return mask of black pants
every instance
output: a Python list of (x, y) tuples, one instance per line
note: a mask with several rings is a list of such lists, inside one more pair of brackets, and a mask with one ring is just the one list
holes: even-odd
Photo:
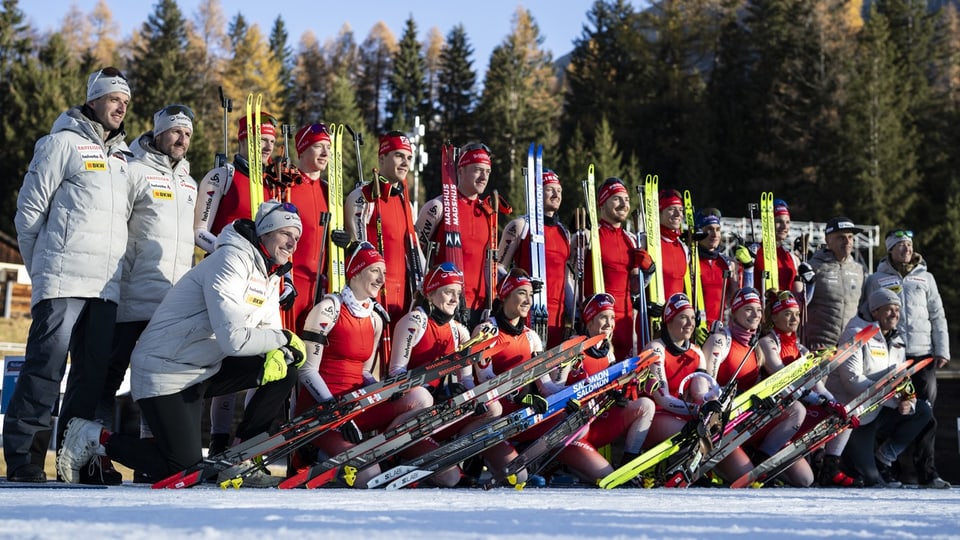
[[(912, 454), (914, 466), (916, 470), (918, 482), (922, 484), (929, 482), (938, 475), (935, 463), (935, 443), (937, 428), (936, 416), (932, 414), (931, 419), (905, 453)], [(936, 359), (912, 377), (912, 381), (915, 387), (918, 400), (925, 400), (929, 402), (931, 409), (933, 409), (937, 396)], [(910, 357), (920, 359), (926, 357)]]
[(112, 430), (114, 421), (116, 394), (122, 383), (127, 369), (129, 367), (131, 354), (140, 336), (145, 329), (149, 321), (134, 321), (130, 322), (117, 323), (114, 330), (111, 355), (109, 361), (102, 395), (97, 407), (97, 417), (104, 425), (108, 429)]
[[(241, 390), (257, 387), (263, 373), (263, 356), (251, 357), (228, 357), (223, 360), (220, 370), (211, 378), (174, 394), (138, 400), (141, 412), (154, 435), (154, 440), (143, 440), (134, 435), (114, 434), (107, 440), (106, 449), (109, 457), (156, 480), (162, 479), (200, 461), (202, 456), (201, 424), (204, 398), (232, 394)], [(285, 378), (259, 387), (245, 409), (243, 419), (237, 430), (238, 438), (245, 440), (269, 429), (274, 420), (280, 416), (283, 404), (297, 381), (297, 370), (291, 367)]]

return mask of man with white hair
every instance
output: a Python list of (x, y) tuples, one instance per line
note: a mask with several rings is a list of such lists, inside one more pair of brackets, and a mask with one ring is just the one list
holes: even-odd
[[(173, 104), (158, 110), (154, 115), (153, 130), (142, 135), (130, 146), (134, 156), (130, 163), (129, 175), (134, 192), (132, 214), (128, 223), (128, 239), (120, 287), (120, 297), (109, 368), (97, 416), (107, 427), (113, 423), (115, 395), (122, 382), (134, 347), (157, 307), (170, 289), (192, 266), (194, 249), (193, 234), (193, 215), (197, 197), (196, 181), (190, 176), (190, 165), (186, 158), (193, 130), (194, 113), (187, 105)], [(92, 483), (119, 484), (123, 479), (111, 466), (109, 460), (102, 459), (83, 469), (84, 480)]]
[(293, 204), (268, 201), (260, 205), (256, 221), (241, 219), (224, 228), (218, 238), (216, 250), (183, 276), (164, 297), (136, 345), (131, 358), (131, 392), (155, 439), (152, 443), (135, 436), (108, 432), (97, 422), (74, 417), (69, 423), (57, 461), (58, 473), (68, 482), (78, 482), (80, 470), (94, 457), (105, 455), (157, 481), (201, 460), (201, 422), (204, 398), (230, 394), (253, 387), (258, 389), (247, 404), (236, 434), (242, 441), (269, 429), (297, 380), (297, 369), (305, 360), (305, 346), (297, 335), (281, 327), (278, 288), (302, 233), (302, 222)]
[(71, 417), (93, 418), (103, 388), (120, 294), (121, 262), (127, 245), (127, 220), (130, 214), (131, 198), (128, 173), (131, 154), (124, 140), (123, 122), (132, 95), (123, 73), (110, 66), (93, 73), (88, 78), (85, 104), (68, 109), (57, 118), (49, 134), (39, 140), (18, 196), (15, 224), (20, 251), (32, 283), (31, 324), (27, 340), (25, 362), (4, 418), (3, 441), (8, 481), (41, 483), (47, 481), (43, 467), (51, 430), (51, 411), (58, 400), (68, 352), (71, 359), (71, 369), (59, 416), (58, 436)]

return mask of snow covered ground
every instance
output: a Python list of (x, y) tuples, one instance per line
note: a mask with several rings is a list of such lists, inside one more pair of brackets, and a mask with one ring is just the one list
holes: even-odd
[(75, 540), (94, 538), (169, 539), (177, 538), (228, 539), (250, 538), (331, 539), (460, 539), (513, 538), (518, 539), (627, 538), (634, 540), (649, 538), (750, 538), (778, 539), (874, 538), (919, 539), (960, 538), (960, 490), (853, 490), (772, 488), (748, 490), (694, 488), (683, 490), (639, 490), (529, 489), (521, 491), (503, 489), (490, 491), (418, 489), (395, 492), (331, 489), (308, 491), (190, 489), (155, 491), (143, 486), (126, 485), (107, 489), (0, 489), (0, 538), (61, 538)]

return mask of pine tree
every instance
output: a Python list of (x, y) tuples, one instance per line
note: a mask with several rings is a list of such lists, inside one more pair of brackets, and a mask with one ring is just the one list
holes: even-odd
[(322, 105), (329, 91), (331, 85), (327, 74), (329, 69), (316, 37), (309, 30), (301, 38), (295, 66), (292, 73), (294, 81), (291, 97), (291, 105), (290, 116), (292, 123), (301, 126), (324, 120)]
[(383, 112), (388, 94), (389, 76), (392, 69), (392, 59), (398, 48), (395, 37), (387, 25), (380, 20), (372, 29), (360, 48), (360, 59), (358, 63), (361, 68), (357, 84), (358, 102), (366, 124), (378, 132), (383, 131)]
[[(542, 143), (548, 152), (554, 152), (557, 132), (552, 126), (557, 122), (561, 107), (557, 93), (559, 82), (553, 68), (551, 54), (541, 48), (543, 39), (530, 11), (521, 8), (514, 14), (512, 30), (503, 43), (494, 49), (486, 76), (478, 115), (482, 129), (481, 134), (492, 150), (493, 179), (490, 187), (496, 187), (516, 208), (521, 208), (523, 195), (521, 171), (526, 161), (526, 152), (530, 142)], [(545, 163), (553, 163), (554, 155), (544, 156)]]
[[(275, 115), (282, 110), (283, 104), (280, 97), (283, 90), (279, 77), (281, 66), (275, 59), (258, 25), (247, 26), (239, 14), (231, 25), (231, 41), (236, 42), (233, 54), (225, 66), (223, 80), (224, 92), (231, 96), (235, 96), (235, 101), (242, 111), (248, 93), (263, 93), (262, 111)], [(247, 29), (242, 35), (234, 33), (240, 26)]]
[(289, 118), (291, 106), (290, 101), (293, 83), (292, 71), (294, 66), (292, 49), (288, 46), (288, 33), (282, 18), (278, 15), (274, 22), (269, 39), (269, 48), (273, 55), (274, 59), (280, 66), (279, 78), (282, 89), (278, 97), (283, 108), (277, 111), (281, 118)]
[(415, 116), (425, 117), (426, 110), (424, 106), (426, 97), (425, 62), (417, 36), (416, 25), (412, 16), (406, 20), (404, 32), (399, 43), (399, 47), (393, 58), (393, 70), (389, 78), (389, 86), (390, 92), (386, 108), (388, 129), (407, 131), (413, 127)]
[[(151, 129), (154, 112), (171, 103), (192, 103), (200, 92), (191, 84), (193, 67), (189, 64), (188, 43), (185, 22), (175, 0), (159, 0), (154, 11), (140, 29), (145, 42), (134, 50), (128, 77), (134, 98), (131, 102), (131, 112), (126, 123), (128, 133), (136, 137), (143, 131)], [(203, 127), (195, 123), (194, 131), (201, 131)]]
[[(362, 163), (364, 180), (369, 181), (372, 177), (371, 169), (375, 167), (378, 147), (376, 137), (370, 137), (368, 133), (363, 133), (365, 129), (361, 113), (356, 101), (356, 95), (347, 72), (347, 66), (343, 66), (339, 72), (334, 75), (331, 90), (324, 103), (324, 116), (329, 122), (342, 123), (350, 126), (355, 132), (363, 134), (365, 143), (361, 148)], [(343, 167), (345, 191), (349, 192), (360, 180), (357, 165), (355, 145), (348, 131), (344, 129)]]
[(592, 162), (595, 167), (595, 172), (597, 179), (597, 186), (604, 179), (611, 177), (617, 177), (622, 179), (623, 171), (621, 153), (611, 127), (606, 116), (602, 116), (594, 137), (594, 145), (591, 154)]

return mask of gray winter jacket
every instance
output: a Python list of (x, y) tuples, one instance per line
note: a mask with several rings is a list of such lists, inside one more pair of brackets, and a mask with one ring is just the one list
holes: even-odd
[(120, 295), (121, 261), (127, 244), (127, 222), (132, 206), (132, 194), (127, 174), (132, 155), (124, 141), (123, 129), (106, 141), (103, 127), (82, 114), (80, 107), (74, 107), (61, 114), (55, 122), (50, 134), (43, 137), (36, 143), (33, 157), (18, 196), (15, 221), (20, 251), (32, 283), (32, 305), (46, 299), (71, 297), (98, 298), (118, 302)]
[(907, 356), (938, 356), (949, 359), (950, 355), (948, 327), (943, 305), (934, 276), (928, 272), (926, 263), (919, 254), (914, 254), (914, 268), (903, 278), (887, 258), (881, 259), (876, 272), (867, 278), (860, 302), (860, 316), (868, 315), (867, 300), (872, 292), (881, 287), (888, 288), (899, 295), (902, 305), (898, 329), (905, 341)]
[(822, 249), (814, 254), (809, 261), (816, 273), (815, 281), (807, 301), (806, 345), (813, 350), (838, 344), (841, 333), (848, 321), (857, 315), (857, 309), (864, 279), (864, 267), (851, 257), (841, 264), (829, 249)]
[[(891, 371), (895, 365), (905, 361), (905, 344), (898, 334), (888, 341), (879, 331), (869, 341), (829, 375), (825, 385), (838, 402), (847, 403)], [(847, 341), (863, 328), (874, 323), (857, 316), (852, 319), (846, 327), (841, 337), (841, 342)], [(881, 410), (877, 408), (860, 418), (861, 426), (874, 420)], [(883, 403), (884, 407), (897, 407), (899, 400), (895, 396)]]
[(165, 296), (136, 345), (131, 358), (131, 392), (135, 400), (173, 394), (208, 379), (217, 373), (225, 357), (260, 355), (286, 344), (287, 340), (281, 329), (278, 294), (280, 278), (275, 275), (269, 276), (264, 258), (258, 250), (252, 221), (239, 220), (224, 228), (219, 236), (216, 250), (184, 275)]
[(197, 197), (196, 183), (190, 175), (189, 162), (184, 159), (178, 162), (174, 169), (170, 158), (155, 148), (152, 132), (147, 132), (136, 140), (131, 146), (134, 157), (130, 164), (129, 174), (134, 190), (133, 210), (128, 223), (129, 236), (123, 264), (123, 274), (121, 282), (121, 299), (118, 309), (117, 322), (142, 321), (149, 320), (166, 293), (192, 266), (194, 249), (193, 236), (193, 215)]

